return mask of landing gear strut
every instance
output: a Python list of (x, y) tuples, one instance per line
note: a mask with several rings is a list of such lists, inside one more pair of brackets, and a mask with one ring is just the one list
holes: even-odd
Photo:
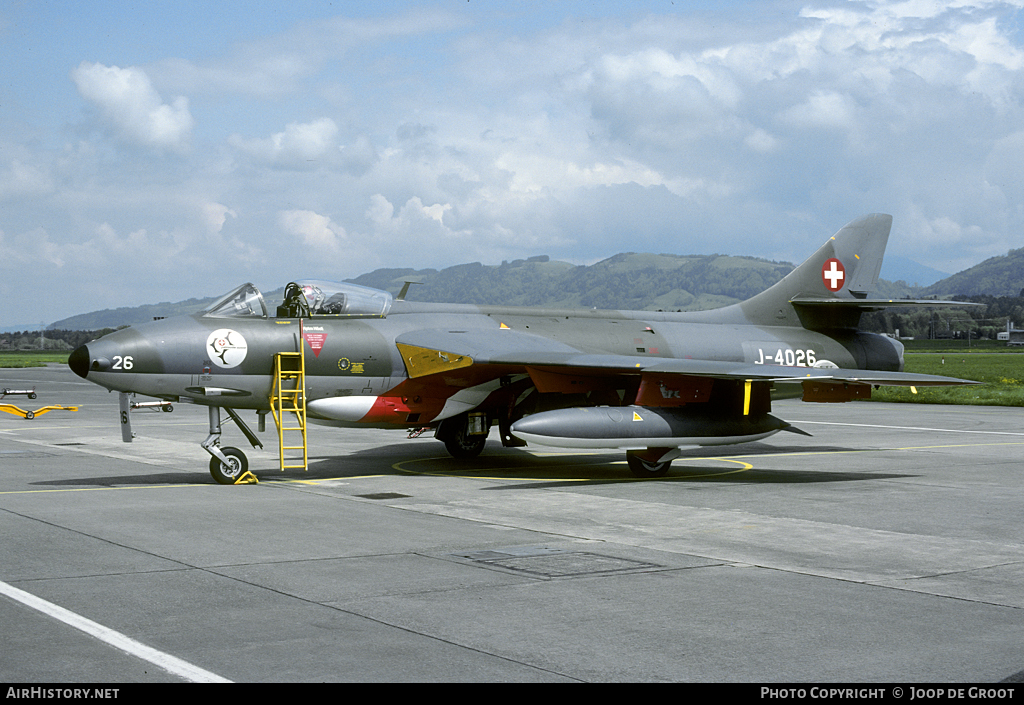
[[(259, 481), (248, 470), (248, 462), (244, 453), (237, 448), (231, 447), (220, 448), (220, 441), (222, 433), (220, 412), (221, 407), (210, 406), (209, 411), (209, 427), (210, 435), (201, 443), (201, 447), (211, 454), (210, 469), (211, 476), (217, 483), (226, 485), (255, 483)], [(225, 407), (224, 409), (230, 416), (253, 446), (263, 448), (262, 444), (234, 410)]]

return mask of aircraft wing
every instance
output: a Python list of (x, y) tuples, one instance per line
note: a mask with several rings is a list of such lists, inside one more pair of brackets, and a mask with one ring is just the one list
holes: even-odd
[(513, 357), (550, 354), (559, 355), (583, 354), (579, 349), (544, 336), (539, 336), (508, 329), (485, 331), (474, 330), (470, 331), (431, 329), (422, 329), (401, 334), (396, 337), (396, 344), (470, 357), (477, 363), (496, 363), (505, 361), (496, 359), (503, 356)]
[(412, 378), (463, 367), (492, 365), (504, 367), (559, 368), (592, 376), (627, 374), (654, 374), (771, 382), (831, 381), (843, 383), (894, 386), (932, 386), (978, 384), (973, 381), (941, 376), (900, 372), (835, 368), (799, 367), (758, 364), (744, 362), (670, 358), (585, 352), (558, 341), (513, 330), (487, 331), (465, 331), (422, 330), (403, 333), (395, 339)]
[(862, 313), (881, 311), (890, 307), (913, 306), (943, 307), (950, 306), (976, 306), (981, 304), (964, 302), (932, 300), (846, 298), (802, 296), (797, 296), (788, 300), (797, 313), (803, 326), (812, 330), (835, 328), (858, 328)]

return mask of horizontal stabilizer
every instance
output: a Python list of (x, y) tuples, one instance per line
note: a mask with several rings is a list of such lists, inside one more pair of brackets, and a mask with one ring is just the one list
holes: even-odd
[(795, 297), (789, 302), (796, 306), (821, 307), (836, 307), (858, 309), (863, 312), (868, 312), (882, 310), (886, 308), (904, 306), (929, 306), (938, 307), (961, 306), (980, 306), (984, 304), (949, 300), (913, 299), (843, 299), (829, 298)]

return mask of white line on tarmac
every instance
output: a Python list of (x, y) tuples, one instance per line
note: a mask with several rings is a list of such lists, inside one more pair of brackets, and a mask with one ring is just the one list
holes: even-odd
[(192, 682), (213, 683), (227, 683), (231, 681), (175, 657), (152, 648), (59, 606), (0, 581), (0, 593), (84, 632), (120, 650), (150, 662), (168, 672)]
[(1020, 436), (1024, 436), (1024, 432), (1008, 432), (976, 430), (947, 429), (918, 427), (909, 427), (874, 424), (866, 424), (835, 422), (812, 421), (808, 420), (804, 421), (789, 420), (790, 423), (811, 424), (845, 426), (872, 428), (879, 428), (895, 430), (911, 430), (948, 433), (983, 434)]

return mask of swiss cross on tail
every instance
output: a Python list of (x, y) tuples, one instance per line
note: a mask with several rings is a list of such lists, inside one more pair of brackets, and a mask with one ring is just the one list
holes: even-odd
[(822, 270), (822, 276), (824, 284), (829, 291), (835, 292), (840, 290), (845, 282), (845, 269), (840, 261), (835, 258), (830, 258), (824, 264)]

